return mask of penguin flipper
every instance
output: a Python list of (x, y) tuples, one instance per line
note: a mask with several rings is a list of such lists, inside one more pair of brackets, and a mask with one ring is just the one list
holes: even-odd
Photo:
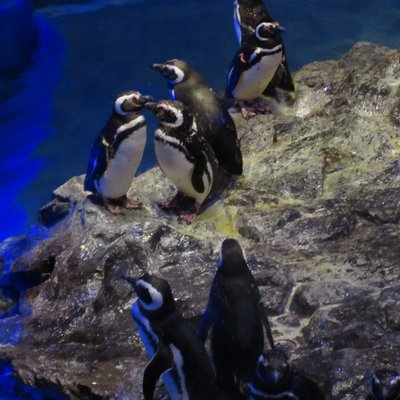
[(203, 175), (206, 164), (207, 163), (206, 158), (203, 152), (201, 152), (196, 158), (196, 160), (191, 178), (193, 186), (197, 192), (202, 193), (205, 191), (205, 188), (203, 180)]
[(153, 400), (153, 398), (157, 382), (162, 374), (173, 368), (173, 357), (169, 348), (159, 339), (158, 348), (156, 353), (147, 365), (144, 372), (143, 379), (143, 394), (145, 400)]
[(107, 166), (108, 159), (107, 146), (105, 146), (100, 137), (92, 146), (90, 150), (90, 155), (85, 178), (84, 185), (85, 190), (90, 191), (93, 193), (97, 193), (97, 190), (94, 184), (94, 181), (100, 179), (106, 170)]
[(206, 342), (209, 331), (214, 324), (216, 320), (216, 311), (215, 307), (213, 303), (212, 295), (210, 295), (206, 309), (203, 314), (200, 322), (199, 333), (199, 337), (201, 341), (203, 344)]
[(237, 52), (234, 56), (232, 61), (228, 69), (227, 85), (226, 92), (226, 97), (232, 97), (232, 94), (238, 82), (242, 72), (250, 57), (252, 51), (250, 46), (243, 45)]
[(266, 311), (261, 300), (258, 303), (258, 312), (262, 323), (266, 332), (266, 334), (271, 348), (273, 351), (275, 347), (270, 324), (267, 316)]

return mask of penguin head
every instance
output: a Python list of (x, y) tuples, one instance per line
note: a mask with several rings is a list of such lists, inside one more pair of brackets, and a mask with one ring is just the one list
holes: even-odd
[(245, 270), (249, 270), (248, 269), (246, 258), (243, 250), (237, 241), (234, 239), (229, 238), (224, 240), (221, 246), (217, 263), (220, 271), (224, 274), (229, 275), (234, 275), (239, 274)]
[(161, 73), (170, 83), (174, 85), (180, 83), (185, 80), (189, 77), (191, 72), (191, 68), (188, 63), (182, 60), (175, 59), (169, 60), (162, 64), (152, 64), (151, 67), (152, 69)]
[(144, 106), (147, 102), (152, 101), (152, 96), (143, 96), (140, 92), (134, 91), (127, 91), (129, 92), (124, 92), (118, 95), (115, 101), (114, 106), (114, 111), (116, 114), (124, 116), (133, 113), (140, 111)]
[(370, 394), (374, 400), (396, 400), (400, 399), (400, 376), (395, 370), (387, 369), (376, 370), (372, 375), (369, 388)]
[(277, 21), (268, 21), (270, 22), (263, 21), (258, 24), (255, 29), (254, 34), (255, 37), (258, 42), (262, 43), (270, 40), (275, 38), (283, 29), (279, 24)]
[(153, 112), (158, 119), (162, 125), (164, 125), (175, 128), (190, 128), (193, 124), (193, 117), (189, 110), (182, 102), (170, 100), (162, 100), (157, 103), (150, 103), (150, 102), (145, 105), (145, 108)]
[(291, 368), (289, 359), (285, 352), (280, 349), (275, 347), (274, 349), (266, 352), (259, 357), (256, 368), (256, 373), (259, 378), (263, 381), (266, 386), (271, 387), (278, 387), (282, 385), (287, 381), (289, 377), (291, 372)]
[(167, 313), (175, 311), (175, 303), (170, 286), (167, 281), (156, 276), (147, 273), (140, 278), (135, 280), (126, 278), (127, 281), (131, 283), (138, 297), (139, 303), (142, 309), (149, 313), (155, 313), (160, 312)]

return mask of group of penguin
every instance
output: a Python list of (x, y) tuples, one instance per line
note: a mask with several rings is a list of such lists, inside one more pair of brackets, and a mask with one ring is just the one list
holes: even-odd
[[(326, 398), (320, 387), (304, 373), (293, 367), (285, 351), (279, 345), (275, 345), (261, 296), (240, 244), (234, 239), (225, 239), (221, 246), (217, 263), (218, 267), (211, 287), (207, 305), (200, 322), (198, 333), (181, 315), (177, 309), (170, 285), (165, 279), (147, 273), (138, 279), (124, 277), (132, 286), (138, 298), (132, 305), (132, 315), (150, 360), (145, 369), (143, 377), (143, 394), (145, 400), (153, 400), (157, 381), (161, 377), (171, 400), (262, 400), (266, 399), (293, 400), (322, 400)], [(400, 376), (395, 370), (383, 369), (377, 371), (372, 375), (366, 400), (400, 400)], [(206, 341), (210, 331), (211, 362), (205, 347)], [(269, 349), (264, 351), (264, 330), (268, 339)]]
[(261, 0), (236, 0), (234, 4), (234, 23), (240, 46), (228, 70), (227, 87), (224, 99), (219, 98), (198, 73), (184, 60), (171, 60), (161, 64), (153, 64), (152, 68), (166, 78), (172, 100), (164, 100), (154, 103), (150, 97), (134, 91), (124, 92), (116, 98), (111, 116), (91, 148), (84, 187), (103, 202), (107, 209), (114, 214), (120, 214), (120, 208), (140, 208), (141, 204), (128, 199), (127, 194), (142, 158), (146, 141), (146, 122), (140, 111), (144, 108), (154, 113), (160, 124), (155, 132), (154, 145), (157, 160), (161, 169), (177, 188), (176, 196), (161, 203), (161, 208), (178, 211), (180, 220), (190, 223), (195, 219), (203, 203), (216, 188), (219, 175), (238, 176), (243, 172), (242, 153), (234, 122), (228, 110), (229, 98), (235, 101), (246, 118), (258, 112), (268, 112), (268, 107), (260, 96), (264, 94), (274, 96), (278, 88), (294, 92), (294, 86), (287, 64), (281, 34), (282, 27), (270, 17)]
[[(215, 187), (219, 173), (237, 177), (243, 173), (242, 153), (234, 122), (227, 109), (228, 99), (233, 99), (244, 117), (248, 118), (259, 112), (270, 112), (261, 95), (276, 97), (279, 90), (294, 92), (294, 84), (288, 68), (281, 33), (283, 29), (268, 13), (262, 0), (234, 0), (234, 25), (240, 47), (228, 68), (225, 98), (221, 100), (196, 71), (186, 61), (174, 59), (161, 64), (153, 64), (152, 69), (159, 72), (166, 79), (172, 100), (162, 100), (155, 103), (152, 98), (135, 91), (127, 91), (116, 97), (111, 115), (91, 148), (84, 188), (102, 201), (111, 214), (120, 214), (120, 208), (140, 208), (142, 203), (128, 199), (127, 194), (142, 158), (147, 137), (146, 120), (140, 112), (144, 109), (151, 111), (159, 121), (154, 138), (154, 149), (160, 168), (177, 188), (177, 195), (159, 204), (165, 209), (178, 211), (180, 220), (190, 223), (195, 219), (201, 207)], [(294, 368), (283, 349), (275, 345), (259, 291), (239, 243), (233, 239), (226, 239), (221, 246), (217, 270), (210, 292), (208, 304), (202, 318), (198, 334), (177, 310), (171, 288), (167, 281), (154, 275), (146, 274), (138, 279), (124, 277), (133, 287), (138, 297), (132, 307), (132, 314), (150, 360), (143, 375), (143, 392), (145, 400), (153, 399), (157, 383), (161, 376), (171, 400), (260, 400), (264, 399), (297, 400), (318, 400), (326, 398), (319, 386), (304, 374)], [(378, 370), (373, 375), (366, 400), (400, 400), (400, 376), (393, 370)], [(210, 330), (211, 363), (205, 347), (205, 343)], [(270, 348), (264, 351), (264, 329), (267, 336)]]

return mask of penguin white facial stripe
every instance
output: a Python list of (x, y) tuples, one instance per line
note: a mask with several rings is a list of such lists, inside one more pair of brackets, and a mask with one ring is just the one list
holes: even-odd
[(164, 303), (162, 294), (149, 283), (143, 280), (138, 280), (136, 283), (137, 286), (140, 286), (148, 290), (152, 300), (152, 304), (148, 304), (143, 301), (139, 298), (140, 303), (143, 308), (150, 311), (160, 309)]
[(179, 83), (183, 80), (184, 76), (184, 72), (182, 70), (175, 66), (169, 65), (165, 66), (170, 70), (174, 71), (174, 72), (177, 76), (178, 77), (174, 80), (170, 80), (169, 82), (174, 84), (178, 84)]
[(187, 391), (185, 377), (183, 370), (183, 364), (184, 364), (182, 355), (178, 348), (172, 344), (170, 344), (170, 348), (173, 355), (174, 361), (179, 375), (181, 387), (181, 391), (182, 391), (180, 399), (183, 400), (189, 400), (189, 396)]
[(140, 124), (145, 122), (145, 118), (142, 116), (137, 116), (139, 117), (135, 119), (130, 121), (128, 123), (121, 125), (116, 131), (116, 135), (120, 134), (120, 133), (133, 128)]
[(265, 41), (269, 39), (270, 38), (267, 38), (260, 36), (259, 29), (260, 31), (261, 27), (273, 27), (280, 26), (275, 23), (268, 23), (264, 22), (264, 23), (259, 24), (256, 28), (255, 32), (257, 39), (261, 41)]
[(137, 98), (135, 95), (131, 94), (127, 95), (119, 96), (115, 102), (115, 110), (118, 114), (123, 115), (128, 115), (129, 113), (130, 112), (126, 112), (121, 109), (121, 106), (124, 101), (129, 99), (133, 97)]
[(182, 112), (178, 109), (174, 107), (169, 105), (163, 104), (161, 107), (166, 110), (169, 111), (170, 111), (176, 116), (176, 120), (174, 123), (168, 122), (163, 121), (162, 124), (165, 125), (172, 127), (178, 127), (182, 125), (184, 119), (183, 116)]

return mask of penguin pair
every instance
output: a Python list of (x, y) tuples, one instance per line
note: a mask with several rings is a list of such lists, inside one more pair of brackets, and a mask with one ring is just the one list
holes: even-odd
[(258, 98), (263, 94), (269, 96), (276, 97), (276, 87), (293, 93), (294, 85), (287, 63), (284, 46), (281, 36), (283, 29), (278, 22), (272, 19), (265, 7), (262, 0), (234, 0), (234, 24), (240, 48), (234, 56), (228, 70), (226, 95), (239, 101), (242, 113), (245, 118), (252, 116), (257, 112), (267, 112), (270, 108)]
[(395, 370), (387, 369), (380, 369), (373, 373), (369, 383), (369, 392), (365, 400), (400, 400), (400, 376)]
[(147, 137), (146, 121), (140, 112), (145, 104), (153, 99), (149, 96), (144, 96), (136, 91), (130, 91), (119, 94), (114, 103), (112, 113), (102, 130), (91, 147), (89, 160), (84, 185), (84, 189), (91, 192), (102, 200), (107, 209), (113, 214), (120, 214), (120, 207), (129, 208), (140, 208), (141, 204), (128, 199), (127, 194), (142, 158)]
[(255, 371), (249, 385), (250, 395), (250, 400), (278, 399), (279, 400), (323, 400), (326, 398), (318, 385), (303, 373), (292, 368), (288, 357), (284, 351), (276, 347), (266, 352), (259, 357)]
[(91, 148), (88, 166), (84, 184), (85, 190), (90, 191), (102, 199), (107, 209), (114, 214), (120, 214), (120, 207), (131, 208), (139, 208), (141, 204), (129, 200), (126, 196), (142, 158), (146, 141), (146, 122), (140, 112), (144, 107), (155, 113), (161, 124), (155, 132), (155, 152), (159, 166), (178, 189), (178, 195), (171, 201), (164, 202), (162, 207), (181, 209), (184, 202), (189, 203), (187, 208), (181, 212), (180, 219), (188, 223), (193, 221), (211, 190), (217, 168), (217, 164), (214, 153), (208, 144), (199, 134), (192, 115), (189, 109), (179, 102), (165, 100), (155, 104), (150, 96), (143, 96), (138, 92), (124, 92), (116, 98), (112, 114)]
[(248, 266), (242, 249), (237, 241), (233, 239), (225, 239), (221, 247), (218, 262), (218, 267), (211, 288), (207, 306), (201, 320), (199, 335), (204, 344), (211, 328), (211, 351), (218, 384), (229, 399), (241, 400), (247, 399), (248, 391), (248, 383), (255, 370), (259, 356), (264, 350), (264, 338), (263, 325), (266, 331), (271, 348), (275, 348), (269, 323), (262, 304), (261, 296), (254, 278)]
[(150, 274), (146, 274), (137, 280), (125, 278), (133, 287), (138, 297), (137, 301), (132, 305), (132, 315), (137, 325), (142, 340), (148, 354), (151, 359), (144, 372), (143, 383), (144, 400), (152, 400), (157, 382), (161, 375), (171, 400), (222, 400), (222, 396), (215, 380), (215, 376), (207, 352), (195, 333), (177, 310), (170, 286), (165, 280)]

